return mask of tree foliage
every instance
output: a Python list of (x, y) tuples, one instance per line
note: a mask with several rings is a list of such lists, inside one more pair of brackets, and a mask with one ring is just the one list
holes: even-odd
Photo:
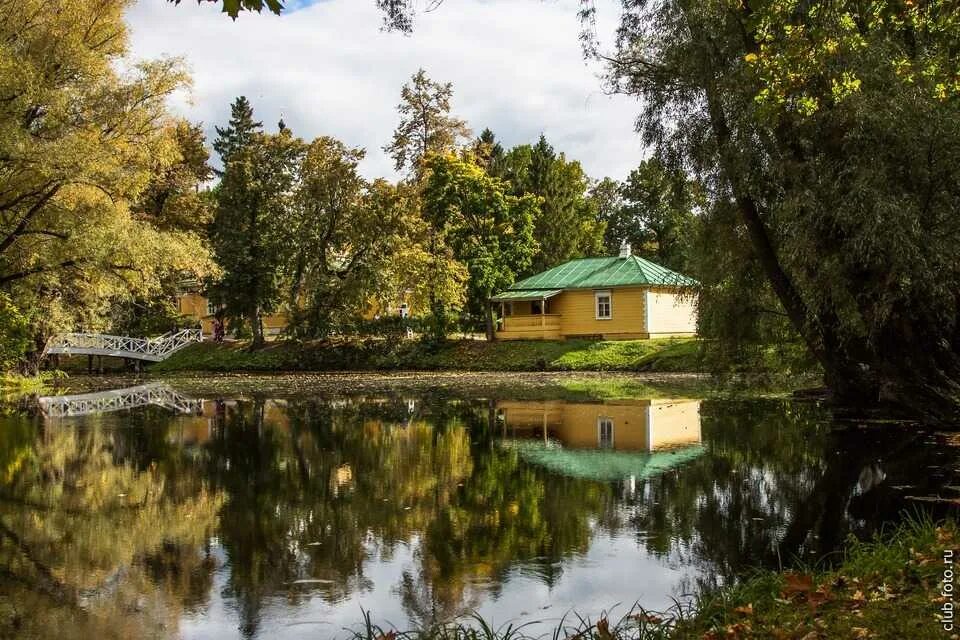
[(602, 251), (603, 225), (587, 197), (590, 181), (579, 162), (567, 160), (565, 154), (556, 152), (542, 134), (535, 145), (520, 145), (507, 152), (503, 158), (492, 165), (493, 174), (509, 182), (511, 194), (518, 197), (529, 194), (539, 197), (542, 203), (534, 221), (535, 234), (540, 246), (526, 274), (545, 270), (574, 258), (597, 255)]
[(615, 255), (623, 241), (629, 242), (636, 254), (683, 273), (689, 272), (696, 217), (695, 210), (699, 196), (697, 187), (682, 170), (666, 168), (657, 158), (644, 161), (630, 173), (625, 182), (616, 186), (617, 194), (608, 193), (614, 185), (602, 182), (594, 187), (590, 194), (603, 211), (600, 216), (606, 223), (604, 241), (608, 251)]
[(138, 214), (136, 208), (152, 180), (182, 159), (173, 131), (176, 126), (164, 107), (167, 96), (188, 80), (176, 61), (163, 60), (132, 63), (127, 56), (127, 33), (121, 14), (129, 3), (124, 0), (53, 2), (0, 2), (0, 97), (0, 260), (0, 286), (31, 321), (34, 341), (38, 348), (50, 332), (63, 328), (102, 327), (108, 322), (106, 311), (113, 298), (156, 292), (163, 279), (172, 272), (206, 273), (211, 268), (206, 251), (195, 232)]
[(224, 163), (223, 175), (216, 191), (217, 208), (210, 235), (217, 260), (224, 273), (213, 288), (215, 299), (224, 304), (228, 316), (246, 320), (253, 337), (252, 348), (259, 348), (264, 342), (262, 315), (277, 309), (283, 298), (282, 274), (289, 248), (288, 239), (294, 216), (294, 193), (299, 181), (298, 169), (304, 150), (303, 142), (293, 136), (288, 128), (276, 134), (263, 133), (260, 123), (252, 120), (252, 108), (242, 96), (233, 103), (231, 121), (227, 128), (218, 130), (218, 139), (214, 144)]
[(608, 77), (615, 88), (644, 97), (640, 128), (646, 141), (659, 149), (662, 156), (699, 173), (713, 204), (732, 203), (738, 214), (737, 233), (750, 239), (751, 251), (791, 323), (823, 367), (830, 387), (839, 400), (864, 405), (885, 398), (933, 421), (955, 419), (960, 401), (960, 267), (955, 248), (960, 240), (957, 210), (960, 130), (956, 93), (942, 62), (952, 57), (959, 29), (949, 3), (840, 3), (826, 7), (801, 3), (667, 2), (652, 4), (627, 0)]
[(449, 155), (433, 156), (427, 162), (428, 175), (423, 193), (424, 211), (428, 222), (434, 226), (441, 241), (452, 247), (454, 256), (466, 265), (469, 275), (469, 298), (472, 308), (482, 313), (488, 339), (493, 339), (494, 325), (489, 299), (496, 291), (508, 287), (531, 262), (537, 247), (533, 234), (533, 222), (539, 209), (539, 199), (529, 194), (518, 197), (509, 195), (503, 182), (490, 176), (469, 157), (463, 158)]
[[(397, 106), (400, 122), (394, 132), (392, 142), (383, 148), (394, 159), (396, 170), (406, 173), (406, 181), (416, 202), (412, 203), (423, 220), (423, 204), (420, 200), (424, 186), (426, 159), (432, 155), (451, 153), (470, 137), (470, 130), (465, 121), (451, 114), (452, 83), (443, 84), (431, 80), (421, 68), (401, 90), (401, 101)], [(464, 266), (456, 260), (450, 247), (445, 244), (436, 225), (426, 223), (422, 247), (422, 255), (426, 269), (422, 281), (426, 284), (427, 302), (430, 313), (430, 329), (424, 337), (435, 343), (445, 340), (449, 329), (451, 311), (459, 309), (464, 297), (457, 284), (464, 281)]]
[(371, 308), (385, 309), (410, 295), (411, 301), (422, 299), (422, 276), (429, 258), (419, 247), (424, 238), (424, 226), (415, 210), (411, 210), (408, 189), (379, 180), (370, 183), (359, 175), (357, 165), (364, 155), (364, 150), (351, 148), (332, 138), (320, 137), (308, 146), (299, 171), (299, 185), (295, 195), (295, 216), (288, 239), (291, 254), (287, 261), (291, 285), (290, 304), (301, 333), (315, 336), (348, 326)]
[(428, 155), (450, 152), (470, 136), (470, 131), (465, 121), (451, 115), (452, 83), (439, 83), (431, 80), (422, 67), (401, 90), (401, 101), (397, 106), (400, 122), (394, 132), (392, 142), (383, 149), (393, 158), (396, 170), (414, 176), (418, 175), (424, 160)]

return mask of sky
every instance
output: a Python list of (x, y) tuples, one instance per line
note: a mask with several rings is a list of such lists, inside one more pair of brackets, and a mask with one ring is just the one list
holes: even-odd
[[(233, 22), (214, 4), (184, 0), (178, 7), (163, 0), (140, 0), (126, 16), (131, 27), (131, 50), (134, 58), (181, 57), (194, 78), (191, 91), (174, 96), (170, 103), (176, 113), (203, 125), (210, 141), (214, 135), (213, 127), (227, 122), (231, 101), (240, 94), (250, 98), (257, 118), (272, 131), (281, 117), (297, 136), (308, 139), (327, 134), (368, 152), (360, 168), (365, 177), (397, 177), (388, 155), (383, 150), (398, 122), (396, 109), (402, 85), (422, 66), (433, 80), (454, 83), (452, 112), (467, 121), (476, 134), (489, 126), (504, 146), (535, 142), (541, 133), (570, 159), (579, 160), (590, 177), (623, 179), (646, 155), (633, 124), (640, 107), (634, 97), (604, 94), (598, 63), (584, 61), (579, 42), (578, 0), (448, 0), (433, 12), (418, 14), (413, 35), (385, 33), (373, 0), (295, 0), (283, 15), (243, 13)], [(618, 15), (613, 0), (599, 0), (598, 34), (608, 43)]]

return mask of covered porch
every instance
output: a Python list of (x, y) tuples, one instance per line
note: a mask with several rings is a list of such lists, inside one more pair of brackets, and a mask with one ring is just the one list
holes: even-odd
[(502, 340), (524, 340), (561, 339), (561, 314), (550, 313), (551, 299), (563, 292), (561, 289), (537, 289), (539, 290), (506, 291), (491, 298), (490, 303), (498, 308), (499, 314), (497, 321), (495, 337)]

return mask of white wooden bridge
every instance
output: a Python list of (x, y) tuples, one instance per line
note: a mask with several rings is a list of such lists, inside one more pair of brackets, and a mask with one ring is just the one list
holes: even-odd
[(65, 333), (52, 336), (45, 345), (43, 355), (55, 354), (112, 356), (156, 362), (163, 360), (175, 352), (192, 343), (203, 341), (203, 335), (201, 329), (185, 329), (152, 338), (139, 338), (93, 333)]
[(164, 407), (179, 413), (189, 413), (198, 414), (202, 412), (203, 401), (182, 395), (164, 383), (157, 382), (128, 388), (83, 394), (40, 397), (38, 400), (41, 410), (46, 416), (59, 418), (117, 411), (150, 405)]

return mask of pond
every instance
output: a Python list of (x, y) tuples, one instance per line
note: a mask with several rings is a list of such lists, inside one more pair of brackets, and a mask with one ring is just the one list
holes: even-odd
[(601, 400), (555, 392), (441, 390), (263, 393), (231, 390), (229, 380), (212, 391), (193, 391), (157, 382), (114, 391), (24, 402), (0, 416), (0, 636), (45, 637), (55, 628), (59, 637), (308, 638), (345, 637), (368, 610), (374, 621), (407, 629), (478, 612), (493, 623), (536, 620), (545, 633), (571, 610), (594, 617), (606, 610), (624, 611), (636, 602), (648, 609), (664, 610), (701, 589), (726, 583), (754, 567), (776, 567), (800, 556), (815, 560), (839, 548), (847, 534), (868, 536), (922, 497), (951, 491), (956, 457), (943, 436), (889, 426), (865, 428), (832, 423), (826, 410), (814, 402), (631, 397)]

